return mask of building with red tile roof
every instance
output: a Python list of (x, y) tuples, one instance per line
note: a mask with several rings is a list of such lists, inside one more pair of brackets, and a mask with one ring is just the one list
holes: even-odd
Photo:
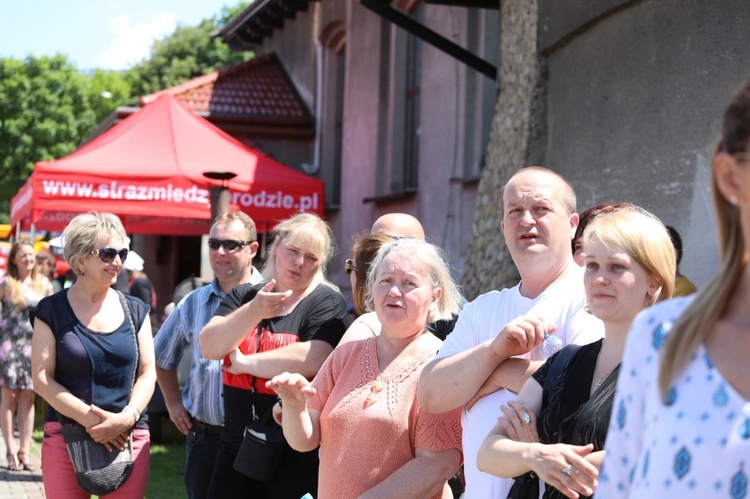
[(139, 100), (140, 106), (148, 103), (165, 93), (171, 94), (196, 112), (227, 132), (240, 138), (255, 139), (260, 137), (314, 139), (314, 119), (276, 55), (271, 53), (235, 65), (224, 68), (152, 94), (142, 96)]

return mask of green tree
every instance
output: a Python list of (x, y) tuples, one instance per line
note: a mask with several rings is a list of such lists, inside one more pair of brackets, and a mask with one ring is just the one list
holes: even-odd
[(96, 118), (96, 123), (100, 123), (110, 115), (117, 107), (126, 103), (130, 100), (132, 94), (130, 84), (122, 72), (112, 71), (97, 70), (90, 76), (89, 89), (89, 101)]
[(154, 43), (150, 56), (130, 70), (123, 72), (97, 70), (92, 74), (83, 76), (65, 55), (37, 57), (31, 56), (24, 60), (0, 58), (0, 223), (8, 221), (10, 200), (28, 177), (36, 162), (64, 157), (74, 151), (118, 106), (130, 102), (134, 97), (160, 90), (222, 67), (248, 59), (252, 55), (232, 53), (220, 40), (211, 36), (246, 7), (249, 2), (242, 2), (234, 7), (224, 7), (218, 14), (194, 27), (178, 27), (172, 35)]
[(217, 37), (211, 36), (246, 7), (249, 2), (242, 2), (234, 7), (224, 7), (218, 15), (202, 21), (198, 26), (190, 27), (180, 26), (171, 34), (153, 44), (149, 57), (134, 65), (125, 75), (131, 83), (134, 96), (146, 95), (178, 84), (226, 66), (247, 60), (251, 57), (251, 53), (242, 53), (230, 52), (229, 48)]
[(96, 125), (96, 116), (89, 103), (90, 95), (87, 78), (79, 73), (63, 54), (50, 57), (29, 57), (23, 61), (0, 57), (0, 184), (2, 191), (0, 198), (0, 212), (8, 213), (9, 200), (33, 169), (35, 162), (62, 157), (73, 151), (80, 140), (93, 130)]
[(250, 3), (249, 1), (242, 1), (233, 7), (226, 5), (222, 7), (216, 17), (218, 25), (222, 28), (227, 25), (230, 21), (242, 12)]

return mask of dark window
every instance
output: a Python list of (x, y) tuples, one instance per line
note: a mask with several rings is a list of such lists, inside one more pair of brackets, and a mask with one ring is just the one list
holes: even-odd
[[(410, 33), (407, 38), (406, 57), (406, 81), (404, 135), (404, 142), (403, 187), (405, 191), (415, 190), (418, 186), (419, 147), (420, 123), (421, 63), (422, 41)], [(421, 8), (415, 12), (415, 17), (421, 17)]]
[(345, 51), (343, 49), (336, 54), (336, 70), (335, 93), (334, 126), (333, 176), (331, 204), (340, 205), (342, 156), (343, 119), (344, 101)]

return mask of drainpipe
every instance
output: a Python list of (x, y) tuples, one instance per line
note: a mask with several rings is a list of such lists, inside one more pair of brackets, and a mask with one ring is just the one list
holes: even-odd
[(315, 140), (313, 164), (302, 164), (302, 169), (308, 174), (314, 174), (320, 169), (321, 153), (321, 141), (320, 129), (321, 115), (323, 108), (323, 58), (324, 48), (320, 40), (316, 40), (315, 44), (316, 48), (316, 82), (315, 115)]

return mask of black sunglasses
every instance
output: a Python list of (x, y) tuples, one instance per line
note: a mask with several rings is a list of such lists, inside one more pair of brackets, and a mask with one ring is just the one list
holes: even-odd
[(113, 262), (116, 256), (120, 256), (121, 263), (124, 263), (126, 259), (129, 252), (128, 248), (117, 249), (109, 247), (103, 247), (97, 250), (93, 250), (89, 253), (93, 255), (97, 254), (101, 261), (108, 264)]
[(345, 262), (345, 271), (348, 275), (349, 273), (358, 271), (357, 267), (354, 264), (354, 260), (352, 259), (347, 259)]
[(244, 248), (247, 245), (252, 243), (252, 241), (241, 241), (232, 239), (222, 240), (214, 238), (208, 238), (208, 245), (211, 250), (217, 250), (223, 246), (225, 250), (230, 252), (235, 250)]

